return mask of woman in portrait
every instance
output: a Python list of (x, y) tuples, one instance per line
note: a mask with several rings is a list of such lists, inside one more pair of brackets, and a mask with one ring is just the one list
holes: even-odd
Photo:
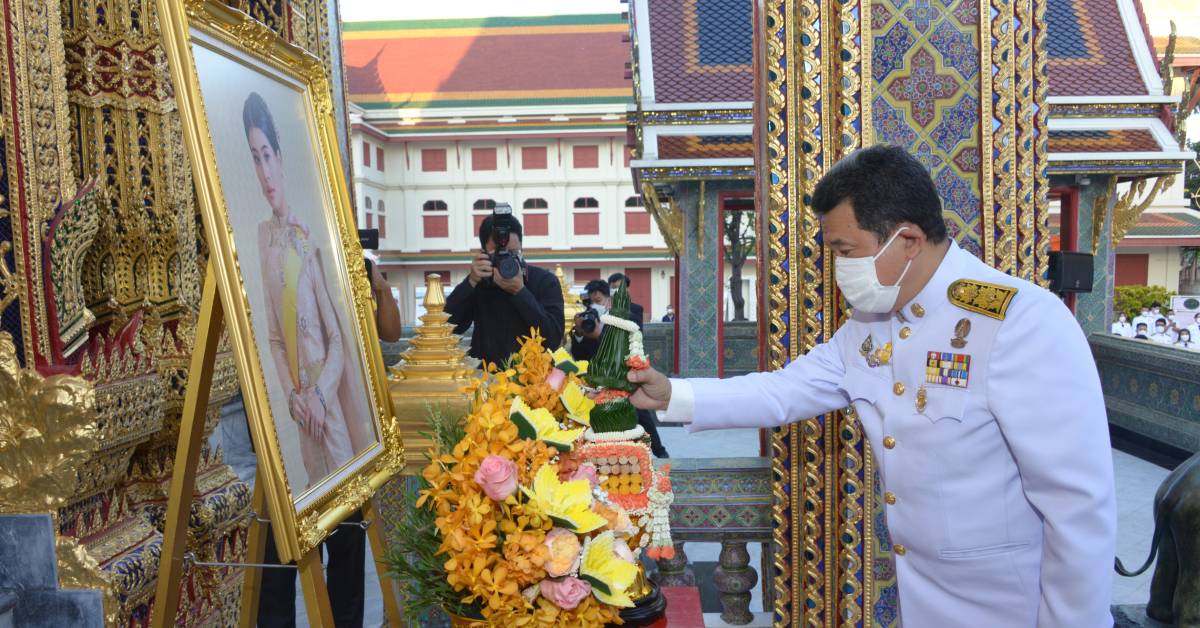
[(243, 105), (244, 130), (262, 194), (271, 211), (270, 217), (258, 224), (257, 242), (264, 282), (271, 353), (283, 388), (287, 392), (290, 415), (299, 427), (301, 453), (310, 486), (324, 479), (350, 460), (355, 453), (340, 392), (347, 353), (345, 343), (352, 341), (343, 337), (334, 305), (327, 290), (318, 247), (309, 239), (309, 230), (294, 214), (287, 198), (283, 161), (275, 122), (265, 100), (257, 93), (251, 93)]

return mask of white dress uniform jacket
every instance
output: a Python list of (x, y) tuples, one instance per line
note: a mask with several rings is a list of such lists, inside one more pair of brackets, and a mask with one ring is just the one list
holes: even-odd
[(674, 380), (667, 420), (691, 420), (691, 431), (727, 428), (772, 428), (854, 405), (871, 444), (885, 490), (886, 516), (896, 556), (901, 618), (907, 628), (976, 627), (1110, 628), (1111, 583), (1116, 539), (1116, 509), (1107, 418), (1097, 370), (1084, 334), (1067, 308), (1049, 291), (995, 270), (953, 243), (928, 285), (899, 314), (854, 315), (834, 336), (779, 371), (727, 379)]

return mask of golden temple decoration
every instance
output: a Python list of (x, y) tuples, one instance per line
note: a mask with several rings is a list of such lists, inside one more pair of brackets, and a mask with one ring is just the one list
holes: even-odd
[(0, 513), (46, 512), (55, 509), (73, 495), (79, 481), (77, 464), (99, 448), (98, 429), (95, 414), (95, 390), (82, 378), (61, 375), (44, 378), (34, 370), (20, 368), (12, 336), (0, 331)]
[(643, 180), (641, 190), (646, 209), (654, 219), (668, 247), (674, 256), (682, 256), (683, 230), (683, 217), (680, 211), (660, 199), (652, 183)]
[(86, 547), (73, 538), (60, 536), (56, 540), (56, 552), (59, 586), (65, 589), (95, 589), (101, 592), (105, 624), (114, 625), (119, 621), (119, 606), (112, 586), (105, 578), (98, 562), (88, 551)]
[(417, 327), (409, 349), (401, 355), (401, 364), (392, 368), (390, 391), (399, 427), (400, 437), (406, 445), (406, 467), (409, 473), (418, 471), (427, 462), (425, 455), (432, 446), (432, 441), (424, 434), (427, 430), (426, 416), (431, 404), (446, 404), (452, 407), (454, 412), (466, 412), (468, 399), (462, 390), (474, 370), (464, 360), (465, 352), (459, 345), (460, 336), (456, 335), (445, 311), (445, 299), (440, 276), (431, 274), (426, 277), (426, 293), (423, 303), (427, 312), (420, 317), (422, 324)]
[[(580, 303), (579, 296), (572, 294), (570, 286), (565, 279), (561, 264), (555, 267), (555, 275), (558, 280), (563, 297), (564, 303), (564, 317), (565, 329), (570, 329), (574, 322), (575, 316), (584, 311), (584, 306)], [(566, 346), (568, 339), (568, 334), (563, 334), (563, 346)]]
[(1175, 179), (1175, 174), (1155, 178), (1152, 188), (1146, 193), (1146, 187), (1149, 180), (1144, 178), (1133, 181), (1128, 190), (1117, 199), (1113, 209), (1112, 242), (1114, 247), (1134, 225), (1145, 209), (1149, 207), (1162, 191), (1170, 187)]

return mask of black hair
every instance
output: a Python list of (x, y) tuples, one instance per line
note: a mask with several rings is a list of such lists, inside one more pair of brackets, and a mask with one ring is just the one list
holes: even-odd
[(610, 288), (609, 283), (599, 279), (595, 279), (588, 282), (585, 287), (584, 292), (585, 296), (590, 296), (594, 292), (600, 292), (606, 296), (610, 296)]
[(901, 148), (887, 145), (877, 145), (855, 151), (838, 162), (820, 179), (813, 193), (812, 204), (817, 215), (822, 217), (844, 201), (850, 201), (858, 227), (877, 235), (881, 242), (890, 237), (901, 222), (909, 222), (919, 227), (931, 243), (942, 243), (948, 236), (942, 212), (942, 203), (929, 172), (917, 159)]
[(245, 100), (243, 110), (243, 116), (244, 132), (248, 135), (251, 129), (258, 128), (263, 132), (275, 153), (280, 154), (278, 134), (272, 115), (264, 99), (256, 92), (252, 92)]
[(1160, 308), (1161, 306), (1162, 305), (1158, 302), (1153, 302), (1151, 306), (1153, 308)]
[(1141, 322), (1136, 325), (1135, 329), (1138, 328), (1146, 327), (1148, 330), (1148, 326), (1146, 322)]
[[(482, 247), (486, 249), (486, 244), (493, 234), (494, 215), (488, 215), (481, 223), (479, 229), (479, 239)], [(521, 224), (516, 217), (511, 215), (507, 217), (510, 225), (510, 234), (515, 234), (523, 241), (523, 230)]]
[(623, 273), (618, 272), (614, 273), (608, 277), (608, 283), (611, 284), (619, 281), (623, 281), (626, 289), (629, 289), (631, 285), (631, 282), (628, 276)]
[(1162, 318), (1158, 318), (1155, 322), (1155, 324), (1161, 323), (1165, 326), (1167, 323), (1166, 319)]

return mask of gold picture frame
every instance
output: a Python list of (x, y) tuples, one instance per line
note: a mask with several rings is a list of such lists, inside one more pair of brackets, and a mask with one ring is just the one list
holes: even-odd
[[(390, 400), (374, 319), (372, 296), (357, 237), (354, 214), (341, 165), (331, 91), (321, 61), (252, 18), (215, 0), (166, 0), (159, 3), (163, 36), (209, 249), (210, 275), (224, 310), (258, 460), (258, 481), (263, 484), (280, 561), (298, 560), (318, 545), (342, 520), (361, 507), (380, 486), (404, 467), (403, 447)], [(341, 352), (341, 369), (327, 369), (335, 350)]]

